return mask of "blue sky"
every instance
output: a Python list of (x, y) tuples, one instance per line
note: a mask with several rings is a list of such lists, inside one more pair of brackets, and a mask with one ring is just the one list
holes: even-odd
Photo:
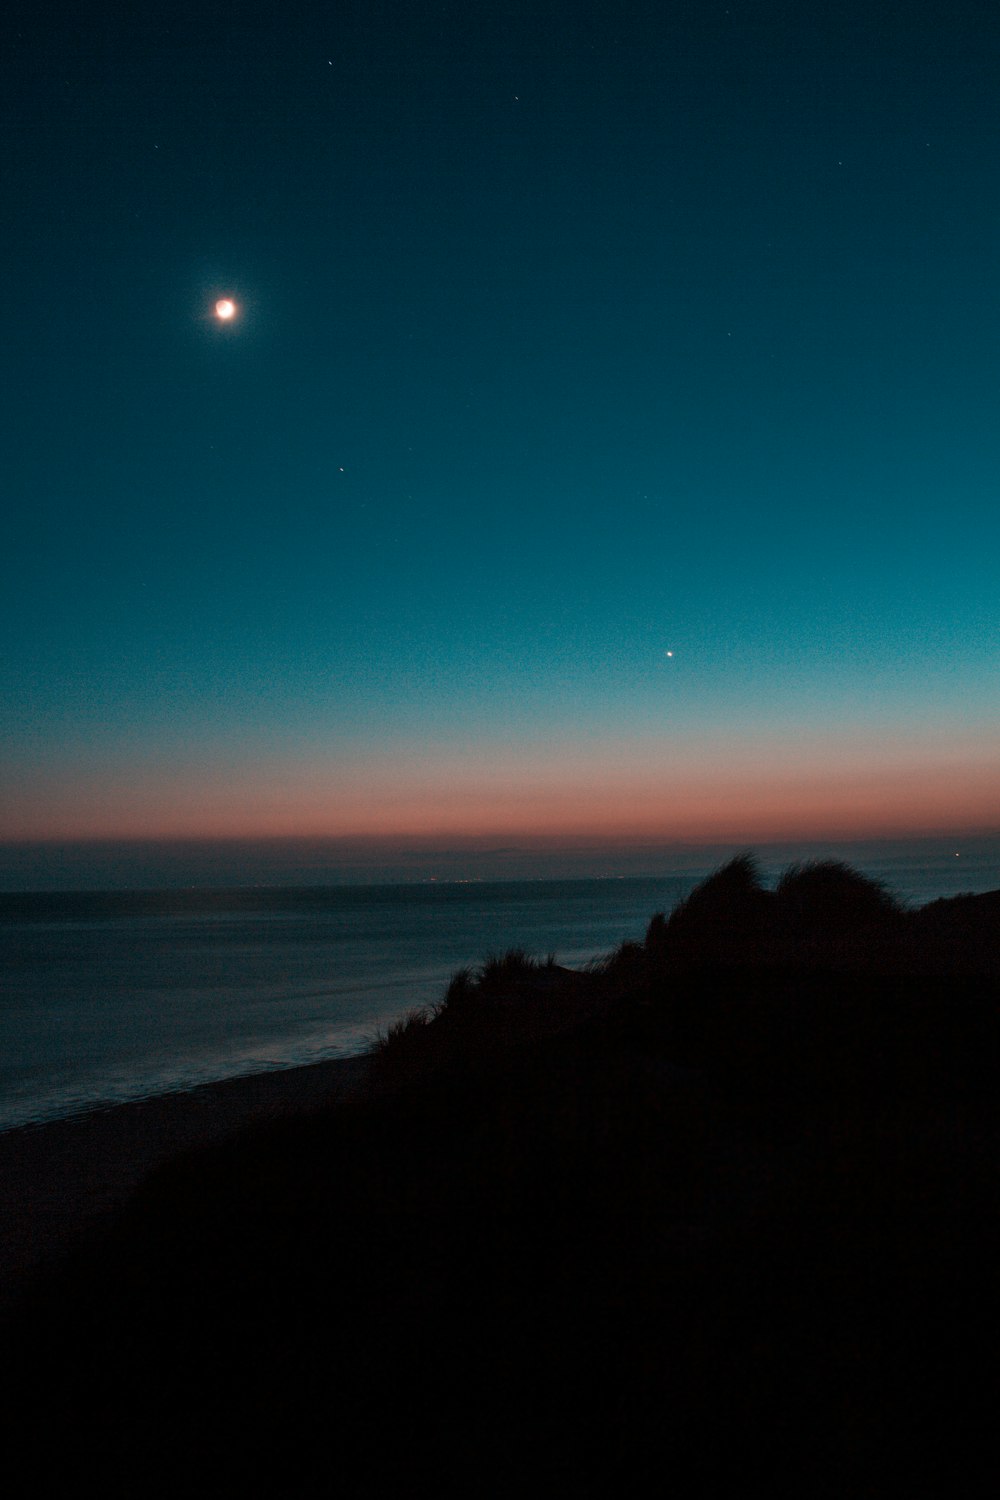
[[(17, 19), (3, 87), (8, 191), (20, 209), (3, 255), (4, 450), (12, 504), (2, 556), (3, 837), (290, 833), (441, 832), (633, 830), (644, 800), (651, 833), (732, 831), (842, 831), (850, 799), (828, 787), (837, 765), (869, 790), (857, 799), (855, 834), (913, 829), (999, 826), (996, 473), (998, 22), (989, 6), (605, 5), (159, 5), (142, 14), (102, 2), (82, 13)], [(230, 326), (211, 315), (223, 294), (240, 308)]]

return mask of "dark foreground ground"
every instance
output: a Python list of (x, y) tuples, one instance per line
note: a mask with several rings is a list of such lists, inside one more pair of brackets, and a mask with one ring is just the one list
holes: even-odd
[(703, 885), (676, 914), (584, 977), (514, 955), (455, 980), (439, 1013), (396, 1030), (374, 1060), (371, 1096), (260, 1125), (161, 1164), (106, 1226), (22, 1296), (5, 1329), (3, 1402), (7, 1493), (52, 1494), (95, 1486), (105, 1494), (424, 1495), (451, 1488), (475, 1496), (527, 1493), (814, 1496), (991, 1495), (997, 1490), (997, 1199), (1000, 1146), (1000, 893), (899, 913), (878, 889), (836, 866), (794, 872), (774, 894), (759, 890), (751, 862), (738, 860)]

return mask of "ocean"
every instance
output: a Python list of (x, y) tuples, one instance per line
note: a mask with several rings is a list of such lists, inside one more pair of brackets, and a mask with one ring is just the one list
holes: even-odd
[[(413, 1008), (439, 1000), (454, 970), (515, 946), (574, 967), (607, 952), (625, 939), (640, 939), (653, 912), (670, 910), (716, 861), (699, 870), (686, 861), (684, 869), (646, 877), (269, 888), (0, 893), (0, 1130), (232, 1077), (354, 1055), (366, 1049), (380, 1029)], [(876, 845), (851, 851), (854, 865), (883, 880), (900, 899), (916, 905), (943, 895), (1000, 888), (1000, 840), (982, 840), (959, 850), (941, 843), (915, 851)], [(786, 850), (761, 855), (765, 875), (772, 878), (789, 861)]]

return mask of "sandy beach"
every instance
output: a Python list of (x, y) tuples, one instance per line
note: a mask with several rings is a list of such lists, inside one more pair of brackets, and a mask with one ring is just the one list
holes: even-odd
[(372, 1065), (369, 1057), (355, 1057), (232, 1079), (41, 1124), (0, 1132), (0, 1311), (9, 1306), (32, 1271), (83, 1240), (110, 1213), (116, 1210), (149, 1171), (178, 1152), (220, 1139), (253, 1123), (308, 1111), (365, 1095)]

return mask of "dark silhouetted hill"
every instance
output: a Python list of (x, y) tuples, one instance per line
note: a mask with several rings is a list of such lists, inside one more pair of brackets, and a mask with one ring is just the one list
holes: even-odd
[(253, 1132), (179, 1159), (151, 1176), (104, 1241), (54, 1274), (8, 1328), (5, 1350), (9, 1474), (27, 1459), (33, 1495), (98, 1485), (103, 1493), (378, 1494), (677, 1494), (812, 1497), (987, 1494), (995, 1489), (1000, 1019), (1000, 892), (903, 911), (881, 887), (837, 863), (798, 866), (768, 892), (747, 855), (707, 879), (679, 908), (584, 974), (513, 952), (457, 976), (437, 1009), (416, 1014), (382, 1038), (371, 1100)]

